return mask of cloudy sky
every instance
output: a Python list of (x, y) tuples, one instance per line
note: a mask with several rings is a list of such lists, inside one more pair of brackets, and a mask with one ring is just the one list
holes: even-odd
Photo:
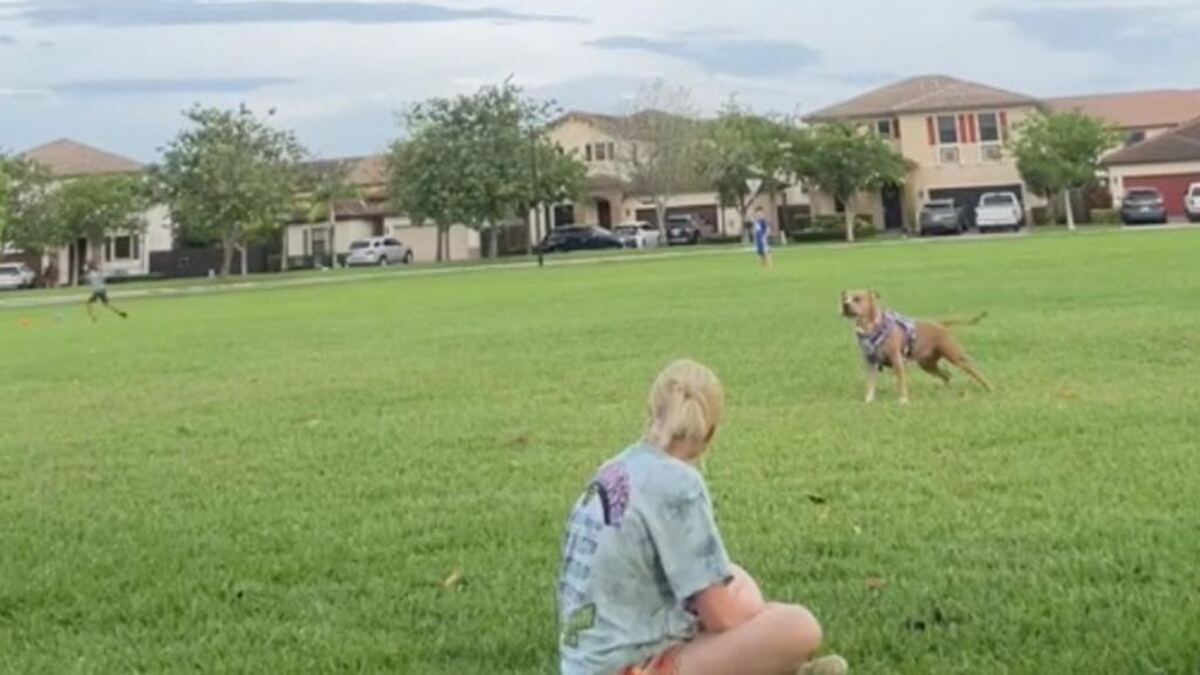
[(20, 150), (66, 136), (147, 161), (180, 125), (179, 111), (195, 102), (228, 107), (243, 101), (260, 110), (278, 108), (280, 123), (295, 129), (314, 154), (347, 155), (375, 152), (399, 133), (394, 112), (424, 97), (464, 92), (511, 75), (535, 95), (557, 99), (562, 107), (612, 112), (626, 110), (637, 88), (658, 77), (690, 87), (695, 105), (711, 111), (732, 95), (759, 111), (806, 112), (898, 78), (933, 72), (963, 77), (1035, 95), (1070, 94), (1157, 87), (1200, 87), (1195, 46), (1200, 30), (1200, 3), (1191, 0), (562, 0), (63, 0), (0, 0), (0, 149)]

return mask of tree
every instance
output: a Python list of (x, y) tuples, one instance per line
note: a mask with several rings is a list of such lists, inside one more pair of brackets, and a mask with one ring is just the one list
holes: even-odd
[(293, 197), (297, 190), (297, 166), (306, 154), (292, 133), (275, 129), (243, 105), (235, 110), (195, 107), (184, 113), (193, 127), (181, 131), (165, 148), (162, 165), (154, 169), (158, 184), (176, 223), (192, 237), (203, 237), (220, 242), (223, 253), (221, 275), (228, 276), (235, 251), (242, 253), (242, 274), (247, 273), (246, 248), (249, 243), (272, 236), (286, 220), (294, 203)]
[(849, 242), (854, 242), (855, 214), (853, 200), (861, 191), (879, 189), (889, 184), (902, 183), (909, 169), (907, 161), (881, 138), (844, 123), (832, 123), (818, 127), (812, 135), (806, 151), (793, 156), (793, 172), (819, 190), (835, 198), (844, 206), (846, 237)]
[(349, 203), (356, 203), (365, 206), (365, 196), (361, 187), (352, 181), (351, 175), (355, 167), (355, 161), (328, 161), (309, 165), (302, 179), (304, 190), (301, 202), (308, 222), (327, 221), (331, 232), (330, 247), (333, 267), (337, 267), (336, 226), (339, 208)]
[(4, 171), (8, 179), (5, 238), (7, 243), (39, 257), (48, 249), (66, 244), (70, 239), (69, 233), (56, 216), (55, 183), (49, 171), (41, 165), (23, 158), (18, 157), (6, 159)]
[(749, 210), (756, 199), (763, 194), (771, 196), (773, 203), (777, 194), (787, 187), (792, 154), (802, 151), (802, 131), (780, 119), (756, 115), (730, 102), (722, 110), (716, 120), (706, 126), (695, 156), (700, 174), (716, 189), (723, 206), (736, 209), (743, 224), (749, 221)]
[[(547, 204), (559, 203), (577, 199), (583, 193), (587, 170), (586, 166), (575, 157), (566, 153), (546, 138), (543, 126), (528, 130), (530, 140), (526, 147), (527, 164), (530, 174), (530, 180), (527, 185), (528, 190), (523, 203), (523, 209), (527, 214), (530, 210), (543, 208)], [(528, 247), (531, 251), (533, 243), (531, 239)], [(545, 233), (538, 232), (539, 237)]]
[[(521, 89), (508, 80), (500, 85), (485, 87), (472, 95), (432, 99), (411, 107), (402, 115), (409, 137), (393, 144), (389, 163), (391, 198), (415, 222), (433, 221), (439, 227), (439, 253), (443, 249), (442, 238), (454, 222), (489, 232), (492, 256), (498, 255), (498, 228), (504, 220), (515, 217), (543, 193), (551, 178), (569, 178), (560, 159), (550, 160), (543, 131), (554, 104), (524, 98)], [(532, 167), (545, 163), (546, 178)]]
[(0, 253), (2, 253), (7, 242), (6, 235), (6, 230), (8, 218), (8, 202), (9, 188), (8, 167), (7, 169), (8, 159), (2, 154), (0, 154)]
[(1102, 156), (1119, 144), (1119, 134), (1101, 120), (1076, 111), (1036, 113), (1018, 126), (1008, 146), (1017, 159), (1018, 168), (1031, 190), (1052, 200), (1062, 193), (1068, 228), (1073, 231), (1076, 227), (1071, 192), (1095, 183)]
[(143, 177), (139, 175), (116, 174), (116, 175), (83, 177), (62, 183), (54, 193), (52, 210), (54, 217), (70, 240), (81, 238), (86, 239), (93, 256), (103, 248), (103, 243), (110, 234), (119, 233), (135, 234), (144, 228), (144, 213), (149, 204)]
[(634, 112), (621, 119), (619, 126), (618, 162), (634, 185), (636, 190), (652, 200), (661, 235), (665, 239), (667, 202), (669, 197), (685, 190), (689, 183), (697, 178), (695, 154), (702, 130), (690, 101), (692, 96), (687, 88), (669, 86), (664, 80), (657, 80), (641, 90), (634, 101)]

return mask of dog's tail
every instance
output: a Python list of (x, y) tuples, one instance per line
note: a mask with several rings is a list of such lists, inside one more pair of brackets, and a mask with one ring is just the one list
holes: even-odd
[(957, 326), (976, 326), (988, 317), (988, 312), (985, 311), (972, 318), (957, 318), (940, 321), (941, 324), (948, 327)]

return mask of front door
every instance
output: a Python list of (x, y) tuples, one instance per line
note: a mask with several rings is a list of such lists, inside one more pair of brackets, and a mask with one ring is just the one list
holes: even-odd
[(599, 226), (606, 229), (611, 229), (612, 225), (612, 219), (611, 204), (607, 199), (597, 198), (596, 200), (598, 223)]
[(883, 188), (881, 194), (883, 206), (885, 226), (887, 230), (895, 230), (902, 229), (904, 225), (903, 218), (903, 202), (902, 191), (899, 185), (890, 185)]

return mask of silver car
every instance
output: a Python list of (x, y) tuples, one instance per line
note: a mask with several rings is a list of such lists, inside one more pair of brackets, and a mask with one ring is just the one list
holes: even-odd
[(0, 265), (0, 290), (12, 290), (28, 288), (32, 288), (35, 284), (36, 276), (35, 272), (29, 267), (22, 263), (5, 263)]
[(368, 239), (356, 241), (351, 244), (349, 254), (346, 261), (347, 266), (386, 266), (399, 263), (408, 264), (413, 263), (413, 253), (411, 248), (396, 239), (389, 237), (375, 237)]

